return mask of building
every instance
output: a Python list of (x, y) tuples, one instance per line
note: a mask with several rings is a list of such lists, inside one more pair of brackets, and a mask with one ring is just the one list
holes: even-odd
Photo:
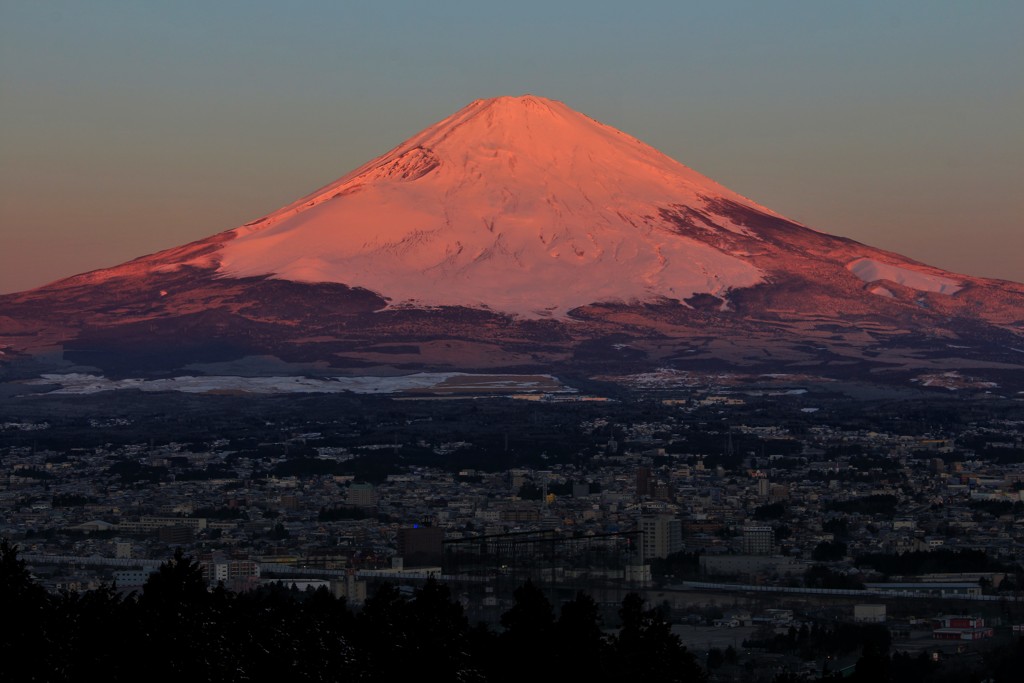
[(153, 571), (152, 569), (141, 569), (118, 570), (113, 572), (114, 583), (119, 589), (140, 587), (144, 585)]
[(348, 572), (344, 580), (332, 580), (330, 583), (332, 594), (337, 598), (345, 598), (351, 605), (360, 605), (366, 602), (367, 596), (367, 585), (366, 581), (358, 580), (354, 572)]
[(658, 515), (642, 515), (637, 526), (642, 534), (643, 559), (664, 558), (683, 549), (681, 520), (674, 515), (662, 514)]
[(771, 555), (774, 551), (774, 531), (772, 527), (768, 526), (749, 526), (742, 529), (741, 544), (742, 554), (749, 555)]
[(353, 483), (348, 487), (347, 500), (348, 504), (362, 508), (372, 508), (377, 506), (379, 496), (374, 486), (368, 483)]
[(885, 604), (858, 604), (854, 606), (854, 621), (860, 623), (884, 623), (886, 620), (887, 612)]
[(924, 594), (940, 596), (975, 595), (982, 595), (981, 586), (976, 582), (887, 582), (885, 583), (866, 583), (865, 587), (869, 590), (883, 592), (889, 592), (897, 594), (918, 595)]
[(652, 473), (650, 467), (642, 465), (637, 467), (636, 480), (636, 490), (637, 496), (641, 498), (651, 496), (653, 483)]
[(173, 545), (182, 545), (192, 543), (195, 538), (195, 531), (193, 527), (181, 525), (171, 526), (160, 527), (157, 531), (157, 537), (161, 542)]
[(403, 559), (404, 566), (414, 567), (441, 565), (443, 554), (444, 528), (415, 525), (413, 526), (399, 529), (397, 535), (397, 555)]
[(187, 527), (197, 531), (207, 528), (207, 518), (180, 517), (142, 516), (137, 520), (125, 520), (116, 526), (119, 531), (130, 533), (149, 533), (167, 527)]
[(252, 560), (221, 560), (217, 559), (202, 563), (204, 577), (210, 585), (215, 585), (219, 582), (232, 583), (240, 579), (260, 578), (260, 565)]
[(805, 571), (805, 566), (793, 557), (761, 555), (702, 555), (699, 560), (701, 574), (709, 576), (716, 576), (734, 578), (751, 578), (759, 576), (784, 576), (797, 575)]
[(979, 640), (993, 637), (994, 631), (992, 627), (986, 626), (983, 618), (958, 615), (946, 615), (932, 620), (933, 629), (932, 634), (933, 639), (940, 640), (947, 640), (968, 641)]

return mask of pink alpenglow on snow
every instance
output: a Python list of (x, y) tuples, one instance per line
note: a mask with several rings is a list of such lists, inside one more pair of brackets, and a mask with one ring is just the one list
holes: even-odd
[[(308, 372), (474, 372), (639, 372), (689, 366), (742, 369), (747, 373), (819, 372), (846, 379), (885, 371), (1001, 369), (1005, 382), (1020, 376), (1024, 331), (1024, 285), (947, 272), (906, 257), (799, 225), (703, 176), (626, 134), (604, 125), (554, 100), (525, 96), (478, 100), (340, 179), (260, 220), (200, 240), (22, 293), (0, 296), (0, 360), (63, 349), (61, 358), (122, 377), (159, 370), (185, 379), (204, 366), (214, 375), (231, 374), (236, 362), (262, 376), (284, 364)], [(229, 390), (256, 390), (246, 383)]]
[(860, 258), (848, 264), (847, 268), (863, 281), (870, 283), (882, 280), (887, 280), (916, 290), (951, 295), (962, 289), (962, 284), (950, 278), (922, 271), (883, 262), (867, 258)]
[[(707, 242), (679, 234), (677, 225), (651, 208), (677, 205), (700, 206), (721, 198), (775, 215), (632, 137), (551, 100), (528, 95), (475, 101), (378, 158), (295, 203), (239, 229), (219, 254), (221, 274), (232, 276), (266, 275), (299, 282), (335, 282), (365, 288), (390, 298), (390, 305), (484, 307), (529, 318), (552, 315), (560, 317), (578, 306), (605, 301), (628, 303), (666, 298), (680, 300), (702, 292), (726, 298), (730, 290), (762, 283), (764, 274), (752, 264)], [(714, 229), (748, 235), (746, 228), (721, 220)]]

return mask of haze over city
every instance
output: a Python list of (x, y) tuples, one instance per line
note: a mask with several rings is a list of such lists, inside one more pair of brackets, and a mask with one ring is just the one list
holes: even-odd
[(1024, 13), (1018, 4), (872, 3), (844, 6), (806, 2), (626, 5), (601, 2), (482, 7), (472, 3), (341, 5), (313, 2), (284, 5), (256, 2), (148, 4), (0, 3), (0, 236), (0, 292), (18, 291), (236, 227), (310, 192), (476, 98), (531, 93), (555, 99), (634, 136), (763, 205), (817, 229), (891, 250), (954, 272), (1024, 281), (1021, 179), (1024, 59), (1017, 35)]

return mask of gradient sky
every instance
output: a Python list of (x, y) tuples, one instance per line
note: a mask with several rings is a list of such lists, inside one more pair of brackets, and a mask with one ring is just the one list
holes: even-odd
[(476, 98), (529, 93), (550, 97), (630, 134), (752, 199), (811, 227), (882, 247), (955, 272), (1024, 281), (1024, 2), (1000, 1), (770, 2), (443, 1), (415, 2), (113, 1), (0, 0), (0, 293), (21, 290), (204, 237), (251, 221), (335, 179)]

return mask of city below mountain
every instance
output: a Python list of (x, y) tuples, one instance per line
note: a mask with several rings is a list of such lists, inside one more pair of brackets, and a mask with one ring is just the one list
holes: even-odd
[(635, 381), (638, 376), (678, 377), (687, 373), (740, 373), (746, 376), (787, 375), (908, 386), (928, 384), (1011, 393), (1024, 389), (1024, 285), (943, 271), (902, 256), (801, 226), (710, 180), (635, 139), (552, 100), (528, 96), (478, 100), (317, 192), (256, 221), (209, 238), (0, 298), (0, 370), (10, 379), (48, 372), (127, 377), (282, 374), (363, 377), (421, 373), (549, 374), (561, 378)]

